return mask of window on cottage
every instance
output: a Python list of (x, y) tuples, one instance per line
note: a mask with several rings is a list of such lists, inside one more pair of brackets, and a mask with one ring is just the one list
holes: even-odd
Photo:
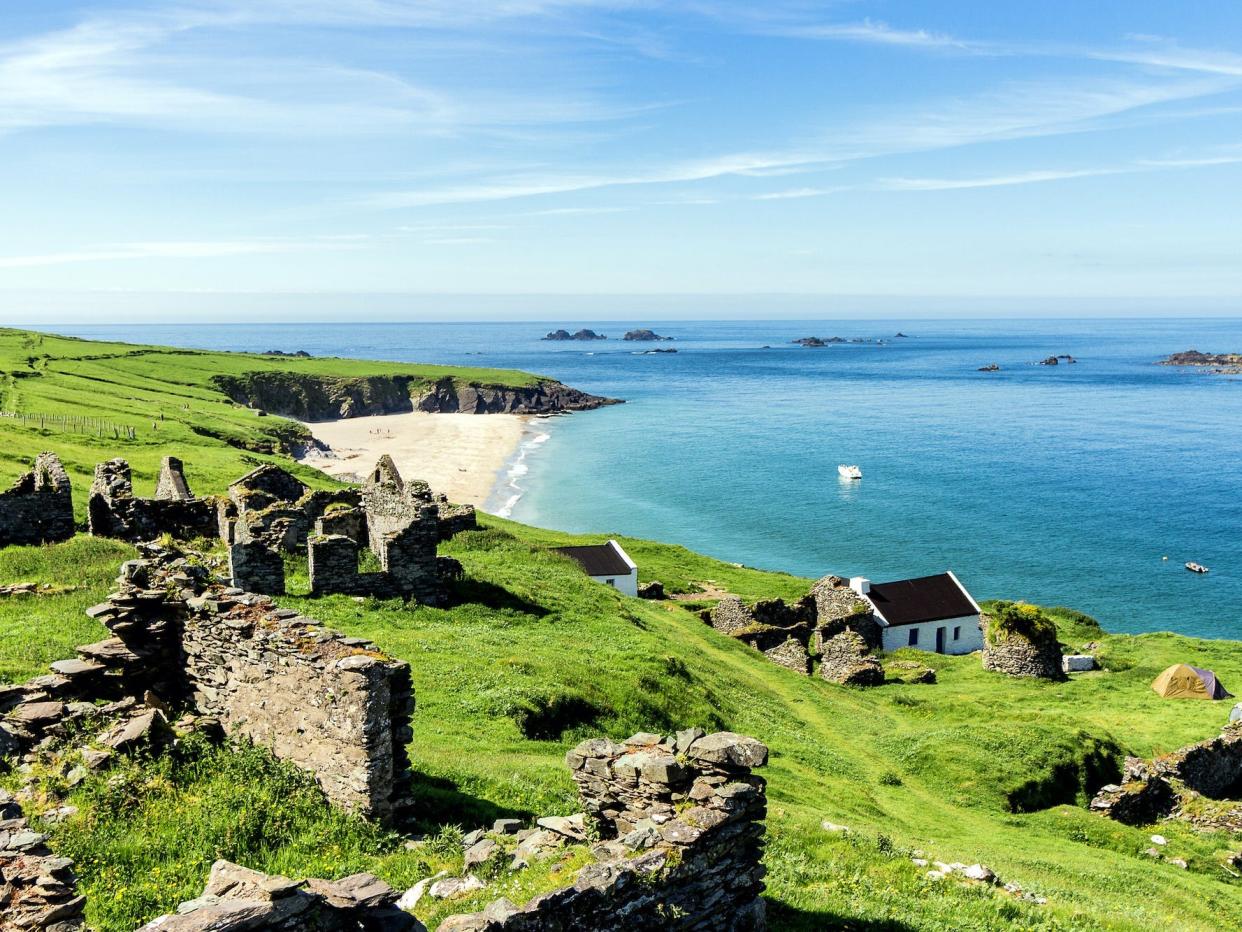
[(953, 640), (960, 640), (961, 632), (961, 626), (955, 626), (953, 630)]
[(916, 628), (911, 628), (909, 632), (908, 645), (913, 646), (917, 645), (919, 640), (919, 630)]
[(609, 578), (605, 580), (606, 584), (615, 587), (617, 581), (613, 578)]

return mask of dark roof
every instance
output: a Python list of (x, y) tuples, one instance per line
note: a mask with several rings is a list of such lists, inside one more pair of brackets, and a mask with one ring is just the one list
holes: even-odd
[(605, 544), (554, 548), (554, 551), (569, 557), (579, 563), (589, 576), (624, 576), (630, 573), (631, 569), (611, 542)]
[(886, 583), (872, 583), (868, 595), (878, 611), (891, 626), (929, 622), (978, 614), (977, 610), (955, 578), (948, 573)]

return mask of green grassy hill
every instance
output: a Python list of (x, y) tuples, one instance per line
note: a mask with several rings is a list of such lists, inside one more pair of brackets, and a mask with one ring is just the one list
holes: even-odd
[[(412, 385), (427, 385), (446, 378), (461, 384), (524, 388), (540, 381), (538, 376), (510, 370), (478, 369), (351, 360), (226, 353), (92, 341), (0, 327), (0, 413), (25, 418), (0, 417), (0, 484), (26, 471), (37, 452), (52, 448), (60, 455), (78, 491), (74, 506), (83, 517), (87, 490), (97, 462), (119, 455), (131, 462), (139, 494), (150, 494), (163, 454), (183, 455), (190, 484), (200, 495), (222, 492), (227, 484), (258, 463), (280, 459), (275, 454), (306, 435), (300, 424), (280, 417), (263, 416), (231, 400), (214, 380), (231, 378), (242, 381), (259, 375), (339, 386), (354, 382), (409, 378)], [(331, 483), (321, 473), (293, 466), (304, 480), (320, 486)]]
[[(978, 657), (917, 657), (937, 667), (938, 683), (855, 690), (796, 675), (702, 623), (695, 612), (705, 601), (643, 602), (593, 583), (546, 547), (586, 539), (490, 519), (444, 546), (467, 570), (455, 607), (440, 609), (344, 597), (308, 600), (302, 561), (291, 564), (292, 594), (280, 600), (410, 662), (418, 694), (411, 754), (428, 842), (407, 850), (395, 836), (328, 808), (307, 777), (255, 750), (214, 749), (192, 740), (159, 761), (137, 761), (69, 789), (61, 772), (42, 775), (81, 810), (65, 823), (47, 826), (56, 849), (76, 860), (94, 926), (125, 932), (201, 892), (211, 861), (222, 856), (271, 872), (335, 877), (370, 869), (400, 888), (460, 861), (459, 828), (473, 829), (499, 816), (570, 813), (577, 803), (562, 754), (584, 736), (700, 726), (750, 733), (769, 743), (769, 905), (774, 929), (1221, 929), (1242, 924), (1242, 880), (1222, 862), (1242, 839), (1162, 824), (1168, 858), (1185, 858), (1188, 870), (1145, 855), (1151, 831), (1111, 823), (1085, 810), (1086, 793), (1130, 753), (1148, 757), (1218, 733), (1229, 704), (1158, 699), (1147, 684), (1175, 660), (1212, 668), (1242, 693), (1242, 644), (1165, 635), (1109, 636), (1072, 610), (1051, 611), (1068, 645), (1097, 641), (1106, 669), (1059, 683), (1017, 681), (982, 671)], [(131, 460), (144, 495), (163, 454), (180, 455), (198, 492), (218, 492), (256, 461), (290, 462), (275, 451), (298, 425), (235, 405), (211, 383), (216, 374), (307, 372), (333, 379), (401, 374), (522, 385), (536, 377), (518, 373), (212, 353), (104, 344), (10, 330), (0, 332), (0, 411), (86, 416), (134, 428), (138, 438), (124, 441), (0, 418), (0, 479), (21, 473), (38, 450), (55, 449), (72, 472), (80, 508), (95, 462), (121, 455)], [(0, 683), (23, 680), (105, 632), (82, 611), (108, 593), (128, 546), (80, 536), (61, 545), (0, 550), (0, 584), (29, 580), (73, 587), (51, 595), (0, 599)], [(804, 594), (810, 580), (742, 568), (659, 543), (623, 539), (644, 579), (659, 578), (672, 593), (727, 590), (749, 599)], [(942, 861), (983, 862), (1047, 903), (1040, 905), (951, 881), (932, 881), (909, 858), (914, 851)], [(505, 894), (518, 901), (565, 878), (575, 865), (554, 862), (499, 880), (487, 898)], [(478, 906), (479, 902), (422, 903), (424, 921)], [(848, 826), (849, 833), (824, 831), (823, 820)], [(327, 478), (298, 470), (318, 485)]]
[[(930, 657), (940, 682), (856, 690), (795, 675), (705, 625), (685, 603), (640, 602), (588, 581), (572, 563), (545, 551), (545, 545), (583, 539), (489, 519), (485, 530), (465, 534), (445, 546), (468, 570), (459, 605), (444, 610), (344, 597), (304, 598), (304, 565), (291, 563), (293, 594), (281, 600), (411, 662), (418, 698), (411, 752), (430, 843), (409, 852), (388, 835), (325, 809), (303, 779), (260, 755), (188, 749), (179, 758), (133, 767), (121, 781), (100, 777), (70, 794), (83, 813), (52, 831), (59, 850), (79, 860), (94, 922), (124, 931), (198, 892), (212, 858), (227, 856), (266, 870), (337, 876), (365, 868), (404, 886), (459, 858), (451, 826), (473, 828), (499, 816), (572, 812), (576, 802), (562, 753), (584, 736), (699, 725), (756, 734), (771, 745), (768, 867), (772, 926), (777, 929), (872, 928), (1222, 929), (1242, 913), (1242, 883), (1221, 862), (1242, 840), (1163, 824), (1167, 856), (1187, 859), (1188, 871), (1146, 856), (1151, 830), (1124, 827), (1087, 812), (1085, 789), (1128, 753), (1152, 755), (1217, 733), (1228, 704), (1161, 700), (1147, 686), (1163, 667), (1180, 659), (1215, 668), (1227, 684), (1242, 684), (1242, 645), (1169, 635), (1107, 636), (1075, 612), (1054, 610), (1064, 641), (1097, 640), (1108, 669), (1056, 684), (1015, 680), (982, 671), (978, 657)], [(105, 593), (125, 546), (80, 537), (66, 544), (0, 552), (0, 583), (19, 579), (66, 581), (61, 567), (73, 565), (79, 591), (0, 604), (0, 672), (20, 680), (100, 631), (80, 615), (81, 607)], [(657, 543), (623, 540), (643, 571), (685, 591), (710, 583), (750, 598), (804, 592), (810, 581), (744, 569)], [(930, 881), (908, 858), (917, 849), (933, 859), (983, 863), (1048, 903), (1037, 905), (948, 881)], [(517, 898), (558, 880), (552, 866), (506, 880)], [(430, 922), (472, 904), (425, 904), (422, 917)], [(824, 819), (850, 827), (848, 834), (823, 831)], [(119, 784), (131, 803), (116, 807)]]

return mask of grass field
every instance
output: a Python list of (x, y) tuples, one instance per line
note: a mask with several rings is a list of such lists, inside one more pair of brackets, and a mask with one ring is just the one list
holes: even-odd
[[(77, 861), (92, 924), (108, 932), (126, 932), (200, 892), (212, 859), (221, 857), (284, 874), (334, 876), (370, 869), (400, 888), (460, 861), (459, 834), (500, 817), (570, 813), (577, 803), (562, 754), (582, 737), (699, 726), (753, 734), (770, 745), (768, 899), (773, 929), (948, 930), (1007, 928), (1213, 930), (1242, 927), (1242, 880), (1222, 863), (1242, 839), (1165, 823), (1168, 857), (1186, 859), (1187, 871), (1146, 856), (1151, 830), (1119, 826), (1086, 811), (1087, 791), (1114, 773), (1125, 754), (1149, 756), (1216, 734), (1230, 704), (1159, 699), (1148, 686), (1173, 661), (1214, 668), (1226, 685), (1242, 692), (1242, 644), (1165, 635), (1111, 636), (1074, 611), (1051, 610), (1063, 640), (1074, 648), (1095, 640), (1105, 669), (1056, 683), (1015, 680), (982, 671), (978, 657), (912, 655), (937, 667), (938, 683), (855, 690), (796, 675), (704, 624), (695, 613), (706, 601), (645, 603), (591, 582), (548, 546), (589, 540), (486, 517), (485, 527), (442, 546), (467, 569), (454, 607), (442, 609), (344, 597), (307, 599), (304, 560), (290, 562), (291, 594), (280, 600), (411, 663), (418, 700), (411, 751), (426, 843), (407, 851), (397, 837), (328, 808), (308, 778), (259, 751), (212, 748), (193, 740), (160, 761), (131, 761), (68, 792), (80, 814), (48, 829), (56, 849)], [(148, 494), (161, 455), (178, 454), (198, 492), (218, 492), (255, 462), (289, 460), (253, 450), (279, 442), (296, 424), (257, 416), (211, 388), (211, 375), (272, 369), (316, 372), (336, 378), (401, 372), (521, 384), (527, 374), (153, 349), (0, 330), (0, 411), (91, 416), (134, 428), (136, 440), (38, 428), (0, 417), (0, 479), (17, 475), (42, 448), (58, 450), (73, 475), (79, 509), (95, 463), (121, 454), (132, 461), (141, 494)], [(0, 683), (23, 680), (106, 632), (82, 612), (109, 592), (119, 563), (134, 553), (128, 545), (80, 537), (62, 544), (0, 550), (0, 584), (32, 580), (69, 588), (49, 595), (0, 599)], [(748, 598), (802, 595), (811, 581), (722, 563), (677, 547), (622, 538), (645, 579), (659, 578), (672, 593), (726, 590)], [(909, 859), (916, 849), (932, 859), (984, 863), (1047, 903), (1039, 906), (950, 881), (932, 882)], [(419, 913), (428, 924), (504, 893), (517, 901), (566, 879), (573, 866), (556, 862), (500, 878), (486, 896), (453, 904), (423, 903)], [(849, 834), (823, 831), (824, 819), (850, 827)], [(331, 480), (298, 468), (315, 485)]]
[[(273, 453), (305, 434), (300, 425), (280, 417), (263, 417), (231, 400), (211, 382), (214, 375), (243, 377), (251, 373), (295, 373), (340, 381), (380, 376), (410, 376), (424, 384), (448, 377), (463, 383), (521, 387), (537, 382), (539, 377), (511, 370), (477, 369), (325, 358), (274, 357), (98, 342), (34, 332), (0, 328), (0, 413), (27, 415), (26, 420), (0, 416), (0, 485), (26, 471), (36, 453), (52, 448), (60, 455), (75, 485), (75, 511), (84, 518), (86, 495), (96, 463), (120, 455), (131, 461), (138, 494), (151, 495), (162, 455), (171, 453), (183, 457), (190, 486), (200, 494), (218, 493), (247, 470), (266, 461), (289, 461)], [(295, 466), (289, 467), (314, 486), (332, 485), (320, 472)], [(86, 419), (62, 427), (61, 418)]]
[[(1059, 683), (1021, 681), (983, 672), (977, 657), (932, 657), (939, 683), (854, 690), (795, 675), (714, 631), (681, 605), (630, 600), (592, 582), (545, 546), (581, 539), (489, 518), (486, 530), (463, 535), (443, 548), (467, 566), (459, 605), (445, 610), (339, 597), (314, 600), (296, 594), (305, 584), (304, 564), (290, 563), (293, 594), (281, 600), (411, 662), (418, 699), (411, 750), (424, 826), (438, 841), (407, 852), (391, 836), (325, 808), (306, 781), (257, 752), (187, 751), (183, 758), (129, 767), (123, 781), (93, 780), (72, 794), (83, 814), (52, 830), (57, 847), (80, 862), (93, 920), (106, 929), (127, 930), (198, 891), (215, 856), (296, 875), (373, 870), (400, 887), (458, 859), (455, 827), (470, 829), (499, 817), (572, 812), (576, 799), (561, 757), (582, 736), (701, 725), (757, 735), (771, 745), (768, 870), (774, 929), (873, 928), (1221, 929), (1242, 914), (1242, 884), (1221, 862), (1242, 840), (1163, 824), (1167, 856), (1187, 859), (1188, 871), (1144, 856), (1151, 830), (1123, 827), (1087, 812), (1085, 790), (1128, 753), (1151, 756), (1217, 732), (1229, 704), (1160, 700), (1147, 686), (1160, 669), (1179, 659), (1216, 669), (1226, 684), (1242, 683), (1242, 646), (1170, 635), (1107, 636), (1076, 612), (1054, 611), (1064, 641), (1096, 640), (1108, 669)], [(45, 660), (103, 632), (80, 616), (81, 606), (105, 593), (123, 546), (83, 538), (50, 548), (11, 548), (0, 555), (0, 580), (63, 580), (62, 565), (75, 565), (83, 590), (8, 603), (0, 617), (0, 669), (9, 680), (41, 671)], [(644, 571), (683, 591), (708, 582), (750, 597), (800, 594), (810, 581), (745, 569), (653, 542), (622, 540)], [(923, 877), (908, 857), (916, 849), (935, 859), (986, 862), (1003, 878), (1049, 900), (1042, 906)], [(517, 898), (564, 879), (552, 866), (499, 881)], [(424, 906), (429, 924), (476, 901)], [(824, 818), (852, 828), (848, 836), (821, 830)], [(118, 782), (134, 806), (114, 806)], [(40, 632), (34, 652), (21, 631)]]

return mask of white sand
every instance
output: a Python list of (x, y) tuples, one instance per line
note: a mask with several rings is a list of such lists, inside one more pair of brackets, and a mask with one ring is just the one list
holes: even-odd
[(361, 481), (384, 453), (391, 456), (403, 478), (427, 480), (434, 492), (446, 494), (450, 501), (482, 506), (499, 480), (498, 474), (517, 450), (529, 417), (517, 415), (500, 415), (402, 413), (305, 424), (315, 437), (331, 449), (326, 455), (314, 451), (302, 461), (344, 481)]

